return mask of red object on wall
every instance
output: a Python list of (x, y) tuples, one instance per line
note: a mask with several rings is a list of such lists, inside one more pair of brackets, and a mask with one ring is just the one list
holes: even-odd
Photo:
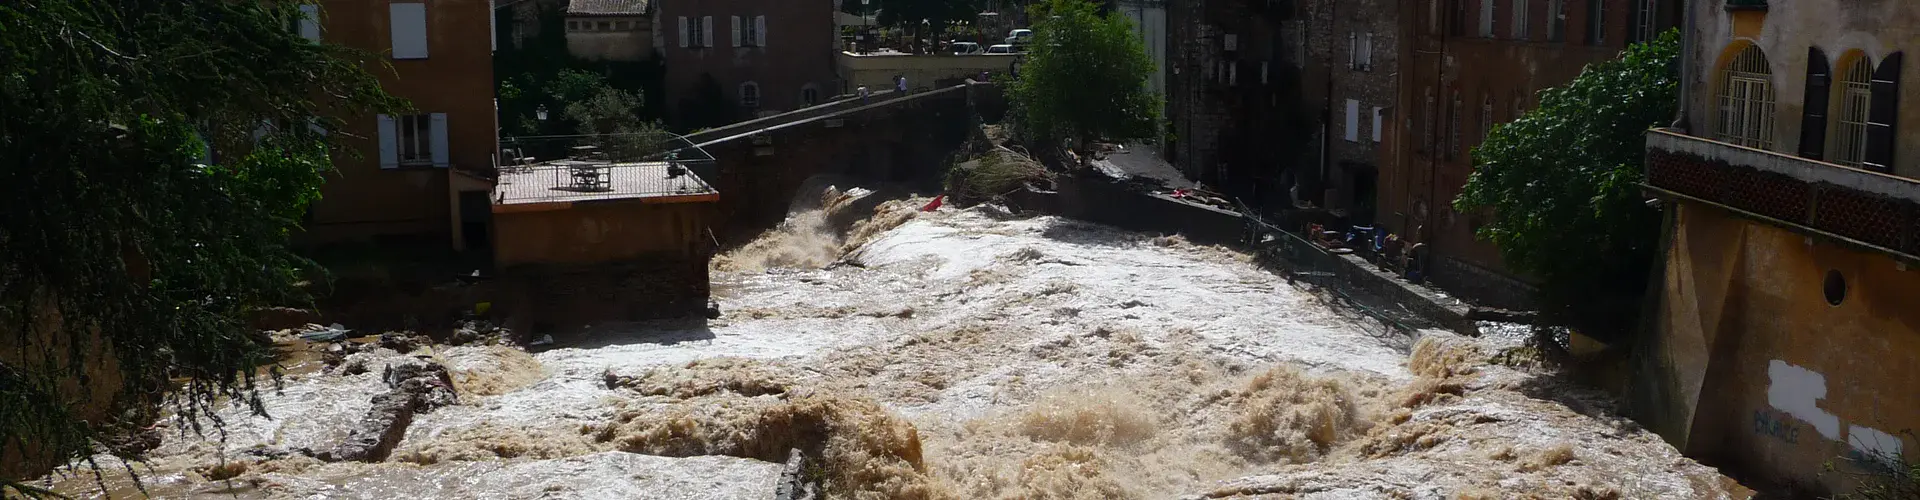
[(944, 194), (936, 196), (936, 198), (922, 208), (921, 211), (926, 212), (934, 211), (943, 206)]

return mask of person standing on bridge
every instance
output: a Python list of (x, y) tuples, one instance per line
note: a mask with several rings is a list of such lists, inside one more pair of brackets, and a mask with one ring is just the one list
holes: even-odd
[(907, 82), (905, 77), (901, 75), (895, 75), (895, 90), (904, 94), (907, 90)]
[(864, 85), (858, 86), (856, 92), (863, 105), (868, 103), (870, 92), (869, 88)]

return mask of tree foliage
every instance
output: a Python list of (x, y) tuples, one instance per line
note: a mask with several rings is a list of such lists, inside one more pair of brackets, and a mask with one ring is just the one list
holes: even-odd
[(639, 117), (644, 104), (639, 94), (602, 85), (589, 90), (586, 97), (570, 102), (561, 115), (578, 124), (578, 133), (594, 136), (594, 144), (616, 161), (637, 161), (660, 150), (668, 137), (662, 128)]
[[(657, 57), (642, 61), (600, 61), (577, 58), (568, 51), (565, 38), (565, 3), (531, 2), (538, 35), (512, 42), (516, 9), (503, 7), (496, 12), (502, 42), (494, 55), (494, 72), (503, 134), (510, 136), (567, 134), (578, 129), (578, 124), (561, 117), (561, 111), (567, 104), (586, 99), (603, 86), (630, 92), (643, 98), (644, 106), (636, 111), (643, 117), (658, 117), (663, 106), (664, 69)], [(542, 105), (549, 109), (549, 120), (538, 120), (537, 111)]]
[(1668, 32), (1657, 40), (1628, 47), (1620, 59), (1591, 65), (1572, 83), (1540, 92), (1539, 106), (1519, 119), (1495, 128), (1484, 143), (1473, 151), (1476, 167), (1454, 207), (1464, 213), (1492, 212), (1490, 222), (1479, 229), (1478, 236), (1497, 245), (1510, 268), (1542, 280), (1543, 304), (1574, 326), (1602, 336), (1631, 329), (1640, 295), (1644, 293), (1660, 235), (1659, 211), (1646, 205), (1639, 186), (1643, 179), (1644, 136), (1648, 129), (1672, 119), (1677, 106), (1678, 32)]
[(1034, 7), (1033, 18), (1042, 20), (1034, 27), (1035, 38), (1011, 94), (1021, 133), (1039, 142), (1070, 138), (1081, 144), (1100, 138), (1119, 140), (1153, 137), (1157, 129), (1162, 100), (1145, 86), (1156, 69), (1128, 19), (1119, 13), (1099, 14), (1097, 5), (1087, 0), (1052, 0)]
[[(216, 401), (226, 397), (262, 410), (256, 389), (255, 369), (274, 362), (248, 329), (243, 316), (261, 305), (298, 303), (299, 259), (285, 245), (330, 168), (328, 140), (318, 129), (342, 130), (342, 118), (405, 108), (404, 103), (384, 93), (368, 68), (380, 65), (370, 53), (300, 38), (292, 29), (300, 15), (299, 2), (38, 0), (11, 0), (0, 7), (0, 141), (0, 271), (0, 425), (0, 454), (58, 459), (89, 457), (105, 428), (153, 418), (162, 396), (193, 429)], [(116, 414), (81, 414), (74, 401), (86, 401), (93, 391), (114, 395)], [(13, 462), (2, 468), (18, 475), (33, 472)], [(185, 382), (161, 396), (169, 379)], [(104, 343), (111, 360), (96, 355)]]

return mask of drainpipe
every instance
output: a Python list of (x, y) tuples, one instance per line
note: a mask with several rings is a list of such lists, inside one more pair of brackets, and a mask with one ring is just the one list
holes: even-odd
[(1679, 89), (1677, 97), (1678, 104), (1676, 119), (1670, 126), (1682, 133), (1691, 135), (1690, 118), (1688, 103), (1688, 97), (1690, 91), (1693, 65), (1689, 64), (1692, 58), (1690, 49), (1693, 44), (1691, 40), (1696, 20), (1694, 10), (1694, 6), (1687, 2), (1680, 2), (1683, 13), (1680, 36), (1681, 45), (1679, 59), (1676, 63), (1680, 65), (1679, 70), (1680, 76)]

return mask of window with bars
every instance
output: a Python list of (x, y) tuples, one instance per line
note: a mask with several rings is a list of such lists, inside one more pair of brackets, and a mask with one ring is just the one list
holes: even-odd
[(1635, 17), (1634, 38), (1630, 41), (1641, 42), (1652, 40), (1656, 34), (1658, 10), (1658, 0), (1634, 0)]
[(1833, 139), (1829, 144), (1832, 149), (1827, 156), (1835, 163), (1859, 168), (1865, 158), (1866, 139), (1871, 101), (1871, 86), (1872, 64), (1865, 55), (1856, 58), (1853, 64), (1849, 65), (1842, 78), (1834, 90), (1840, 104), (1834, 127)]
[(1520, 40), (1525, 40), (1530, 37), (1529, 26), (1528, 5), (1531, 0), (1512, 0), (1512, 23), (1510, 31), (1510, 35), (1513, 39)]
[(1721, 73), (1723, 81), (1717, 100), (1719, 105), (1717, 139), (1724, 142), (1761, 149), (1771, 149), (1773, 145), (1774, 91), (1770, 81), (1771, 73), (1765, 54), (1756, 46), (1748, 46), (1739, 53)]
[(1489, 136), (1494, 123), (1493, 119), (1494, 109), (1494, 101), (1491, 95), (1483, 95), (1483, 104), (1480, 113), (1480, 135), (1476, 144), (1484, 144)]
[(1448, 35), (1455, 36), (1465, 36), (1467, 32), (1468, 14), (1467, 0), (1449, 0), (1450, 4), (1450, 16), (1448, 24)]
[(741, 107), (754, 108), (759, 107), (761, 99), (760, 88), (757, 83), (751, 81), (740, 84), (739, 91), (739, 98)]

